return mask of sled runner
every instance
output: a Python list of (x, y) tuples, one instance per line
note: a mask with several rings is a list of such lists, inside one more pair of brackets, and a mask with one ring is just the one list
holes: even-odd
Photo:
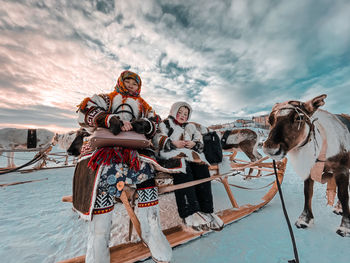
[[(213, 180), (217, 180), (222, 183), (230, 201), (232, 207), (219, 211), (216, 213), (224, 222), (225, 226), (251, 214), (264, 206), (272, 200), (278, 190), (276, 182), (271, 176), (271, 182), (263, 187), (255, 188), (260, 190), (269, 186), (269, 189), (262, 197), (260, 201), (254, 204), (249, 204), (239, 205), (232, 191), (232, 187), (236, 187), (247, 190), (256, 190), (254, 189), (232, 184), (228, 180), (231, 175), (245, 169), (254, 169), (260, 172), (259, 176), (249, 176), (251, 177), (262, 178), (269, 176), (274, 175), (273, 165), (272, 161), (268, 161), (266, 156), (255, 162), (248, 162), (243, 160), (239, 160), (232, 157), (231, 169), (228, 173), (220, 174), (218, 165), (212, 165), (210, 168), (212, 175), (211, 177), (177, 185), (159, 185), (159, 194), (166, 193)], [(110, 248), (110, 262), (135, 262), (139, 260), (143, 260), (151, 257), (149, 249), (140, 241), (121, 244)], [(180, 225), (163, 230), (172, 248), (197, 238), (211, 231), (191, 232), (185, 230), (181, 224)], [(140, 236), (141, 231), (140, 225), (127, 196), (124, 190), (120, 198), (126, 209), (133, 224), (129, 229), (129, 237), (131, 234), (133, 226)], [(286, 158), (276, 163), (277, 164), (277, 174), (280, 184), (282, 182), (287, 162)], [(72, 263), (85, 262), (85, 256), (78, 257), (62, 261), (62, 263)], [(71, 196), (65, 196), (61, 201), (68, 202), (72, 202)]]

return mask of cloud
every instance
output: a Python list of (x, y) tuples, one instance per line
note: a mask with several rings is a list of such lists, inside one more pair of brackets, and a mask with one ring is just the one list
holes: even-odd
[(32, 106), (23, 106), (19, 108), (14, 105), (10, 108), (6, 107), (6, 108), (0, 106), (0, 128), (11, 127), (18, 127), (22, 128), (37, 127), (35, 128), (44, 127), (49, 127), (57, 131), (60, 130), (70, 130), (79, 128), (76, 122), (75, 113), (69, 110), (66, 110), (55, 107), (41, 106), (42, 105)]
[[(236, 117), (251, 116), (269, 111), (274, 103), (292, 99), (302, 99), (311, 97), (321, 91), (329, 94), (325, 106), (329, 111), (349, 112), (347, 90), (350, 81), (348, 63), (350, 57), (349, 2), (338, 0), (331, 4), (325, 0), (268, 1), (240, 0), (214, 2), (209, 0), (194, 1), (155, 1), (92, 0), (75, 2), (40, 1), (4, 2), (0, 8), (0, 61), (3, 66), (0, 72), (0, 107), (5, 116), (0, 120), (4, 124), (14, 124), (13, 116), (20, 115), (19, 108), (24, 107), (39, 118), (32, 118), (32, 123), (56, 125), (66, 118), (70, 120), (60, 126), (74, 125), (73, 116), (77, 105), (82, 99), (95, 93), (107, 93), (112, 91), (118, 77), (123, 70), (129, 69), (139, 73), (143, 81), (142, 95), (162, 117), (166, 117), (171, 104), (178, 100), (187, 101), (192, 104), (194, 109), (193, 120), (207, 124), (215, 122), (228, 122)], [(46, 116), (40, 107), (45, 107), (50, 114)], [(18, 117), (17, 122), (26, 123), (25, 118)]]

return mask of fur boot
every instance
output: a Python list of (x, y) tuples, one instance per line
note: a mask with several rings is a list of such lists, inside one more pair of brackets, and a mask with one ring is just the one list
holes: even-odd
[(205, 231), (209, 230), (209, 222), (210, 224), (209, 218), (207, 221), (207, 218), (203, 216), (198, 212), (196, 212), (191, 215), (184, 218), (184, 222), (186, 226), (190, 227), (196, 231), (200, 231), (204, 230)]
[(224, 222), (214, 213), (210, 213), (198, 212), (208, 223), (208, 226), (211, 230), (218, 231), (222, 230), (224, 226)]
[(85, 261), (87, 263), (103, 263), (110, 262), (109, 242), (112, 218), (112, 212), (97, 215), (99, 214), (94, 215), (92, 221), (89, 222), (88, 233), (87, 251)]
[(137, 190), (138, 196), (138, 208), (137, 215), (140, 222), (141, 228), (142, 238), (150, 250), (153, 259), (157, 262), (170, 262), (172, 255), (172, 249), (168, 241), (163, 233), (161, 229), (159, 212), (158, 197), (158, 187), (148, 187), (146, 188), (142, 188)]

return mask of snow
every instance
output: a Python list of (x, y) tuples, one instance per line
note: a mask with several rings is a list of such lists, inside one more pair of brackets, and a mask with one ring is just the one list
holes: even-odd
[[(4, 187), (0, 187), (0, 234), (1, 238), (0, 249), (1, 262), (54, 262), (85, 254), (87, 223), (78, 219), (77, 214), (72, 211), (71, 204), (61, 202), (61, 197), (71, 194), (72, 180), (74, 168), (62, 168), (64, 169), (44, 170), (26, 174), (16, 173), (5, 175), (0, 175), (0, 184), (11, 182), (48, 178), (39, 182)], [(294, 258), (292, 245), (287, 226), (283, 213), (279, 196), (277, 196), (263, 209), (225, 227), (221, 232), (213, 232), (173, 249), (173, 262), (200, 262), (271, 263), (287, 262)], [(324, 263), (333, 262), (342, 263), (349, 262), (349, 256), (350, 238), (339, 237), (335, 232), (340, 223), (341, 217), (332, 213), (332, 208), (326, 206), (326, 185), (315, 184), (313, 203), (313, 211), (315, 218), (315, 223), (310, 229), (297, 229), (294, 225), (303, 208), (303, 183), (288, 163), (282, 188), (289, 216), (293, 229), (301, 263)], [(114, 219), (111, 246), (127, 240), (128, 219), (125, 210), (118, 205)], [(168, 218), (176, 218), (172, 221), (163, 219), (162, 226), (167, 227), (181, 222), (177, 215), (173, 193), (160, 197), (162, 219), (167, 213)], [(258, 202), (258, 198), (265, 193), (267, 189), (256, 191), (239, 190), (234, 188), (234, 194), (239, 204)], [(216, 181), (212, 183), (216, 210), (229, 206), (229, 202), (222, 185)], [(230, 177), (232, 183), (252, 187), (265, 185), (274, 178), (270, 177), (258, 181), (254, 179), (247, 181), (240, 176)], [(28, 153), (15, 153), (17, 166), (30, 158)], [(4, 166), (7, 162), (6, 158), (0, 156), (0, 166)], [(135, 233), (131, 240), (137, 240)], [(144, 262), (153, 262), (149, 259)]]

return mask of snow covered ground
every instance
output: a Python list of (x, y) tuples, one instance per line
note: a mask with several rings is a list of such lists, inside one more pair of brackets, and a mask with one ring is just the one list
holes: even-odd
[[(70, 204), (61, 202), (62, 196), (71, 194), (73, 167), (64, 169), (44, 170), (33, 173), (0, 175), (0, 184), (11, 182), (48, 178), (49, 179), (38, 182), (4, 187), (0, 187), (0, 234), (1, 238), (0, 247), (0, 254), (1, 262), (55, 262), (65, 259), (85, 254), (86, 244), (85, 236), (87, 224), (80, 220), (72, 210)], [(173, 249), (173, 262), (224, 262), (247, 263), (255, 262), (262, 263), (283, 263), (294, 258), (292, 245), (278, 195), (266, 206), (257, 212), (226, 227), (220, 232), (213, 232)], [(303, 230), (297, 229), (293, 224), (303, 209), (303, 183), (295, 174), (290, 165), (287, 165), (287, 169), (282, 187), (286, 204), (296, 240), (301, 263), (324, 263), (333, 262), (342, 263), (349, 262), (350, 252), (350, 238), (341, 238), (335, 232), (340, 223), (340, 217), (332, 213), (332, 209), (326, 206), (325, 185), (316, 184), (313, 200), (313, 210), (315, 218), (315, 225), (309, 229)], [(113, 226), (111, 245), (126, 240), (126, 230), (128, 222), (123, 207), (116, 207), (117, 212)], [(162, 225), (176, 224), (181, 221), (176, 215), (173, 195), (166, 195), (161, 198), (161, 213), (164, 218), (165, 211), (175, 216), (176, 220), (171, 223), (162, 221)], [(221, 183), (212, 182), (216, 209), (221, 209), (230, 205)], [(234, 189), (234, 193), (239, 203), (258, 202), (257, 198), (267, 190), (251, 191)], [(238, 175), (229, 179), (234, 183), (252, 187), (266, 184), (271, 181), (272, 177), (259, 182), (255, 180), (245, 181)], [(16, 154), (16, 163), (20, 164), (30, 157), (26, 154)], [(4, 166), (6, 162), (4, 157), (0, 157), (0, 167)]]

